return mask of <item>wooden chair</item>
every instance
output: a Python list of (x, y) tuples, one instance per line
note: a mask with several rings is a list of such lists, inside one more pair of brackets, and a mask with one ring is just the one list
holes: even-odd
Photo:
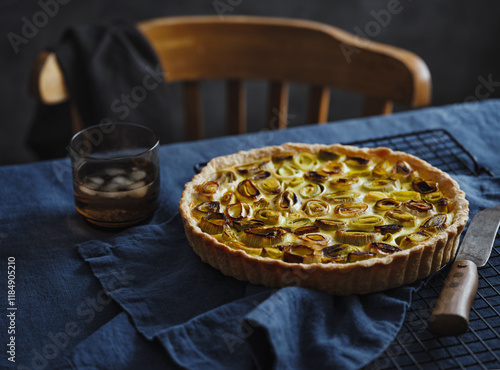
[[(331, 87), (359, 94), (364, 97), (364, 116), (392, 113), (393, 103), (415, 107), (429, 105), (431, 95), (431, 77), (426, 64), (415, 54), (398, 48), (363, 39), (334, 27), (312, 21), (248, 16), (226, 16), (222, 21), (216, 16), (187, 16), (155, 19), (139, 23), (138, 28), (150, 42), (161, 62), (167, 82), (182, 82), (184, 87), (184, 106), (186, 130), (189, 139), (201, 139), (204, 135), (199, 81), (209, 79), (222, 79), (227, 81), (227, 125), (229, 134), (237, 134), (246, 132), (246, 108), (244, 80), (269, 80), (268, 122), (273, 122), (273, 117), (287, 117), (288, 103), (288, 83), (292, 82), (310, 85), (308, 123), (325, 123), (328, 119)], [(45, 104), (56, 104), (70, 99), (63, 76), (54, 54), (44, 52), (39, 57), (34, 67), (32, 77), (32, 91)], [(73, 131), (79, 128), (78, 113), (73, 109)], [(286, 128), (286, 120), (279, 119), (277, 128)]]

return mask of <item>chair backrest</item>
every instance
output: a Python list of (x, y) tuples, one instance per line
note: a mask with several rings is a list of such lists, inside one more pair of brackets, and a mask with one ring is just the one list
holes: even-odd
[[(154, 48), (161, 62), (167, 82), (182, 82), (184, 86), (184, 107), (186, 130), (189, 139), (198, 139), (204, 136), (199, 80), (222, 79), (227, 81), (227, 113), (228, 133), (235, 134), (246, 132), (246, 105), (244, 80), (269, 80), (268, 121), (276, 123), (278, 128), (286, 128), (286, 120), (272, 117), (287, 117), (288, 101), (288, 83), (292, 82), (310, 85), (308, 123), (323, 123), (327, 121), (330, 101), (330, 87), (364, 95), (364, 105), (363, 116), (392, 113), (393, 102), (414, 107), (429, 105), (431, 95), (431, 78), (427, 66), (417, 55), (405, 50), (363, 39), (331, 26), (311, 21), (290, 19), (243, 16), (225, 16), (222, 21), (217, 15), (160, 18), (139, 23), (138, 27)], [(62, 73), (53, 54), (43, 52), (35, 65), (33, 77), (33, 90), (42, 101), (48, 104), (61, 102), (69, 98)]]

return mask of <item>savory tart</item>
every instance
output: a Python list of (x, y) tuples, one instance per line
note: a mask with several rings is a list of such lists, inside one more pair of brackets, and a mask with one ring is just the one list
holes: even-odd
[(185, 186), (179, 208), (189, 243), (202, 260), (230, 276), (270, 287), (280, 287), (294, 285), (322, 290), (335, 295), (363, 294), (401, 286), (429, 276), (453, 258), (456, 252), (460, 235), (468, 219), (468, 203), (458, 185), (449, 175), (412, 155), (383, 148), (358, 148), (353, 146), (286, 143), (280, 146), (266, 147), (215, 158)]

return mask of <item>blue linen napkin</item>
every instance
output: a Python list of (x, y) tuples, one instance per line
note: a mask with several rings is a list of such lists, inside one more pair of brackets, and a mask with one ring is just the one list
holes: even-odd
[[(257, 287), (224, 275), (203, 262), (194, 254), (185, 237), (179, 214), (162, 224), (142, 226), (128, 230), (108, 242), (92, 241), (79, 245), (79, 252), (87, 262), (109, 296), (123, 308), (131, 320), (121, 319), (111, 322), (76, 347), (68, 361), (73, 368), (100, 366), (104, 361), (114, 368), (133, 368), (129, 354), (123, 355), (134, 342), (142, 343), (158, 341), (165, 350), (165, 358), (155, 354), (154, 361), (165, 361), (164, 366), (194, 369), (205, 368), (230, 369), (271, 368), (284, 369), (321, 367), (358, 368), (369, 363), (381, 354), (399, 332), (413, 293), (421, 283), (411, 285), (379, 293), (341, 297), (299, 287), (289, 287), (278, 290)], [(134, 326), (140, 334), (132, 336)], [(104, 352), (94, 348), (107, 348)]]

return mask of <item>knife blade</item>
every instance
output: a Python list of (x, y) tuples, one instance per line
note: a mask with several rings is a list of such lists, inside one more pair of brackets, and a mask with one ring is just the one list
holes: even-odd
[(446, 336), (459, 335), (467, 331), (469, 323), (469, 314), (478, 286), (478, 275), (477, 268), (485, 265), (489, 258), (500, 222), (500, 205), (480, 211), (472, 220), (448, 275), (429, 321), (429, 328), (435, 335)]

